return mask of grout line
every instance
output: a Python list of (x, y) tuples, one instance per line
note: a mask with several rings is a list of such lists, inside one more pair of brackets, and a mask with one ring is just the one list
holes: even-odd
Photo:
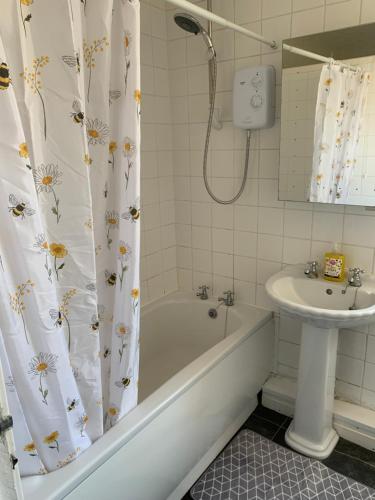
[(272, 442), (273, 441), (281, 429), (282, 430), (283, 430), (285, 434), (286, 429), (283, 426), (284, 422), (286, 421), (288, 417), (286, 417), (282, 424), (279, 426), (276, 432), (272, 438)]
[(270, 423), (278, 427), (277, 429), (277, 433), (278, 432), (282, 426), (285, 422), (288, 417), (285, 417), (285, 419), (282, 424), (281, 423), (279, 427), (279, 424), (273, 421), (263, 417), (254, 413), (255, 411), (254, 409), (254, 412), (250, 415), (249, 419), (252, 415), (253, 416), (268, 423)]
[(286, 423), (290, 417), (287, 417), (286, 415), (285, 419), (281, 425), (282, 428), (286, 428), (284, 427), (283, 427)]
[[(334, 451), (338, 454), (348, 457), (359, 462), (367, 465), (375, 470), (375, 465), (372, 464), (366, 461), (352, 455), (339, 451), (335, 449)], [(373, 451), (374, 455), (375, 455), (375, 454)]]
[(272, 435), (271, 441), (274, 442), (274, 440), (279, 431), (279, 429), (277, 429), (277, 430), (273, 436)]

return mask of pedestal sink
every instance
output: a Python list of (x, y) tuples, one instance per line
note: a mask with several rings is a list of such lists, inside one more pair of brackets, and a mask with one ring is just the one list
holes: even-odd
[(345, 283), (333, 283), (320, 278), (311, 279), (304, 276), (304, 266), (289, 266), (269, 279), (266, 284), (266, 291), (274, 302), (283, 310), (302, 321), (302, 332), (295, 411), (294, 418), (285, 435), (286, 442), (294, 449), (308, 456), (322, 459), (328, 457), (337, 443), (338, 436), (332, 425), (338, 333), (339, 328), (348, 328), (369, 323), (375, 320), (375, 278), (371, 276), (363, 279), (363, 284), (360, 288), (348, 287), (345, 294), (342, 293), (345, 288)]

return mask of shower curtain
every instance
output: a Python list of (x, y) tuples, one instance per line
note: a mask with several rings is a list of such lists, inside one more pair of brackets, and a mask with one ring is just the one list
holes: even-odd
[(30, 475), (55, 470), (73, 460), (137, 404), (139, 336), (139, 184), (140, 110), (139, 0), (2, 0), (0, 30), (0, 358), (6, 382), (8, 400), (14, 423), (14, 434), (21, 475)]
[(350, 182), (353, 176), (356, 165), (357, 151), (362, 118), (366, 101), (370, 75), (359, 68), (356, 72), (339, 64), (331, 63), (323, 66), (321, 73), (318, 91), (315, 119), (314, 146), (312, 173), (310, 188), (309, 201), (327, 203), (345, 204), (350, 191)]

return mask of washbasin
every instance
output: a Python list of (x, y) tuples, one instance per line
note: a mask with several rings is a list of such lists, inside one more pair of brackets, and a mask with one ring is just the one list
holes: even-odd
[(280, 308), (304, 322), (323, 328), (347, 328), (369, 323), (375, 320), (375, 278), (367, 275), (363, 280), (363, 284), (360, 288), (346, 287), (346, 283), (336, 283), (327, 281), (322, 278), (310, 279), (304, 275), (304, 266), (288, 266), (282, 271), (274, 275), (267, 281), (266, 286), (267, 293)]
[(338, 335), (340, 328), (348, 328), (375, 322), (375, 277), (368, 275), (359, 279), (360, 287), (349, 286), (345, 283), (328, 282), (321, 277), (315, 278), (307, 278), (304, 273), (305, 266), (298, 265), (288, 267), (269, 278), (266, 284), (266, 291), (281, 310), (296, 318), (300, 319), (302, 323), (296, 399), (293, 419), (286, 432), (285, 439), (289, 446), (303, 454), (320, 459), (328, 457), (336, 446), (339, 436), (333, 426), (333, 412)]

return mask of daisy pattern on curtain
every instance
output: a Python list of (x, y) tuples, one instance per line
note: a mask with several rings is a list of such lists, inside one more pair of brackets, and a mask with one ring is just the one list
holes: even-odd
[(309, 201), (314, 202), (345, 204), (349, 195), (350, 181), (353, 176), (357, 160), (357, 149), (363, 113), (365, 105), (370, 75), (359, 68), (355, 71), (344, 67), (337, 63), (323, 65), (321, 73), (318, 91), (315, 119), (313, 163), (309, 197)]
[(22, 475), (44, 474), (64, 466), (73, 460), (137, 404), (139, 340), (139, 264), (140, 217), (138, 209), (129, 210), (139, 201), (140, 165), (140, 128), (139, 115), (140, 97), (139, 26), (139, 0), (112, 0), (96, 3), (95, 9), (86, 8), (86, 3), (67, 0), (50, 0), (46, 2), (5, 2), (0, 21), (0, 63), (9, 70), (11, 84), (0, 90), (2, 133), (0, 145), (0, 208), (3, 232), (8, 237), (0, 239), (0, 360), (5, 377), (8, 400), (13, 418), (17, 457)]

